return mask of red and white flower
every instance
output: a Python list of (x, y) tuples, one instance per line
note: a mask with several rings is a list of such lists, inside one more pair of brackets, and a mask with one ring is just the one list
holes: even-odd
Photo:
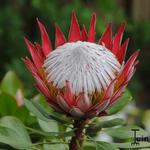
[(24, 62), (29, 70), (32, 74), (36, 81), (36, 85), (39, 90), (46, 98), (48, 103), (53, 107), (55, 111), (63, 112), (72, 117), (77, 118), (90, 118), (96, 116), (100, 116), (104, 114), (106, 109), (112, 105), (123, 94), (124, 90), (131, 78), (135, 71), (135, 66), (139, 63), (136, 59), (139, 53), (139, 50), (135, 51), (125, 64), (124, 62), (125, 56), (129, 41), (129, 39), (125, 40), (124, 44), (121, 44), (123, 33), (125, 29), (125, 23), (122, 23), (120, 27), (114, 37), (112, 37), (112, 23), (108, 24), (105, 31), (98, 42), (99, 43), (95, 43), (95, 37), (96, 15), (94, 12), (91, 18), (91, 22), (88, 33), (84, 25), (81, 31), (75, 14), (73, 12), (69, 34), (67, 41), (58, 25), (56, 25), (55, 48), (52, 48), (50, 40), (45, 28), (41, 22), (37, 18), (37, 20), (41, 33), (42, 46), (37, 43), (33, 44), (25, 38), (25, 41), (31, 55), (32, 61), (27, 57), (23, 59)]

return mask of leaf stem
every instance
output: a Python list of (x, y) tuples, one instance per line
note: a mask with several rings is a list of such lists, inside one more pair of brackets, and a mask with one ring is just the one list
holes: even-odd
[(36, 146), (46, 144), (68, 144), (68, 142), (59, 142), (61, 141), (57, 142), (50, 142), (46, 141), (48, 142), (42, 142), (31, 144), (34, 146)]
[(84, 138), (84, 135), (83, 130), (84, 130), (86, 123), (87, 125), (88, 120), (75, 120), (73, 126), (75, 127), (73, 128), (77, 130), (74, 131), (74, 137), (73, 135), (69, 145), (69, 150), (79, 150), (82, 146)]

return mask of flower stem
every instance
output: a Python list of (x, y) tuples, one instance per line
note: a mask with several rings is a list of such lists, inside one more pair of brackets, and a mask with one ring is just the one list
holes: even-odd
[(74, 129), (77, 129), (74, 131), (74, 135), (71, 140), (69, 146), (69, 150), (79, 150), (82, 146), (84, 138), (84, 133), (83, 132), (84, 128), (87, 123), (87, 120), (75, 120), (73, 126), (74, 124)]

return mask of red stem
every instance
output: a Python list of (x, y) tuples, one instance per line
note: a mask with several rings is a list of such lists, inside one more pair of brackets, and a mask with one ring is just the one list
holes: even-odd
[(74, 128), (75, 130), (74, 135), (71, 140), (69, 146), (69, 150), (79, 150), (82, 146), (84, 138), (84, 134), (83, 131), (85, 126), (87, 122), (87, 120), (75, 120), (74, 123)]

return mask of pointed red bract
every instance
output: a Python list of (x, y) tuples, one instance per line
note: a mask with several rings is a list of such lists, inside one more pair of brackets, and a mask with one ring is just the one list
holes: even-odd
[(37, 53), (37, 51), (35, 47), (28, 39), (24, 37), (25, 42), (30, 53), (32, 57), (32, 59), (37, 68), (41, 68), (42, 64), (43, 65), (41, 60)]
[(141, 50), (138, 50), (134, 52), (130, 57), (125, 65), (123, 70), (122, 73), (122, 74), (127, 75), (128, 73), (128, 72), (134, 64), (136, 59), (139, 54), (139, 51)]
[(55, 43), (55, 48), (57, 48), (57, 47), (62, 45), (67, 42), (66, 41), (65, 37), (60, 28), (58, 25), (55, 25), (56, 30)]
[(108, 106), (111, 98), (113, 94), (114, 90), (115, 82), (116, 84), (116, 79), (115, 79), (113, 80), (112, 80), (108, 87), (107, 88), (107, 89), (104, 94), (103, 98), (99, 100), (99, 101), (96, 105), (92, 106), (90, 111), (93, 110), (95, 110), (99, 108), (99, 113), (104, 110), (104, 108)]
[(112, 51), (115, 55), (117, 54), (120, 48), (121, 40), (122, 40), (123, 32), (124, 32), (126, 23), (124, 22), (123, 22), (117, 32), (114, 38), (113, 44)]
[(117, 101), (120, 96), (122, 96), (123, 93), (128, 83), (123, 84), (118, 90), (117, 88), (117, 90), (114, 94), (111, 99), (108, 107), (112, 105), (113, 103)]
[(72, 105), (74, 102), (73, 98), (74, 94), (73, 94), (71, 86), (69, 81), (66, 81), (64, 93), (63, 98), (64, 96), (64, 98), (68, 103), (68, 104)]
[(33, 77), (37, 75), (38, 73), (38, 71), (36, 67), (32, 61), (27, 57), (22, 59), (27, 68), (31, 73), (33, 76)]
[(104, 44), (106, 48), (110, 49), (111, 51), (112, 41), (112, 23), (109, 23), (107, 26), (105, 31), (99, 41), (99, 44), (102, 45)]
[(84, 24), (81, 32), (82, 37), (82, 41), (87, 41), (88, 36), (87, 33), (85, 26)]
[(97, 103), (97, 104), (92, 106), (88, 112), (86, 114), (87, 117), (91, 117), (96, 116), (101, 112), (102, 112), (106, 109), (109, 104), (109, 100), (105, 101), (107, 100), (100, 102), (102, 103)]
[(87, 94), (83, 93), (81, 93), (78, 97), (76, 101), (77, 101), (77, 107), (84, 112), (85, 112), (89, 109), (92, 104)]
[[(139, 50), (138, 50), (132, 54), (125, 65), (120, 75), (119, 74), (117, 81), (118, 79), (117, 84), (117, 89), (121, 87), (122, 85), (127, 83), (129, 80), (128, 79), (129, 77), (127, 76), (130, 76), (130, 79), (132, 77), (131, 74), (134, 75), (132, 74), (134, 69), (136, 62), (135, 64), (136, 60), (136, 59), (139, 53)], [(130, 72), (131, 70), (132, 72)]]
[(134, 74), (136, 69), (134, 64), (133, 66), (129, 72), (127, 78), (126, 79), (126, 83), (128, 83), (131, 79), (133, 75)]
[(45, 56), (43, 52), (42, 47), (36, 42), (34, 42), (35, 46), (37, 50), (38, 56), (39, 54), (40, 58), (42, 61), (43, 62), (45, 58)]
[(67, 102), (62, 96), (58, 95), (57, 98), (57, 102), (60, 108), (64, 110), (66, 112), (68, 112), (70, 108)]
[(119, 61), (121, 65), (122, 63), (125, 58), (126, 52), (129, 42), (129, 37), (122, 45), (120, 49), (117, 54), (118, 61)]
[(95, 40), (96, 31), (95, 33), (96, 19), (96, 15), (97, 14), (93, 13), (91, 18), (91, 22), (88, 33), (88, 40), (86, 41), (90, 42), (94, 42)]
[(102, 102), (103, 101), (110, 99), (110, 98), (112, 95), (114, 91), (114, 86), (116, 82), (116, 79), (112, 80), (107, 89), (104, 95), (103, 100), (101, 100), (100, 101), (101, 104)]
[(35, 77), (37, 84), (36, 85), (40, 92), (42, 92), (42, 94), (44, 94), (46, 98), (51, 99), (52, 98), (50, 94), (49, 90), (43, 80), (41, 80), (41, 78), (39, 76), (35, 76)]
[(46, 30), (44, 26), (38, 19), (37, 17), (37, 20), (41, 33), (42, 47), (44, 55), (46, 56), (50, 53), (52, 49), (50, 40)]
[(72, 15), (71, 26), (70, 27), (68, 39), (68, 42), (75, 42), (81, 40), (81, 34), (80, 29), (76, 16), (76, 15), (73, 11)]

